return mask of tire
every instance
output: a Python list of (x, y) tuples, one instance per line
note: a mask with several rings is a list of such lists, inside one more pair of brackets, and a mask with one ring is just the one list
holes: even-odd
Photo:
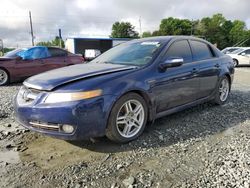
[(224, 76), (219, 83), (217, 88), (215, 97), (214, 102), (214, 103), (218, 105), (222, 105), (226, 103), (227, 102), (230, 91), (230, 87), (231, 89), (229, 78), (226, 76)]
[(0, 86), (3, 86), (8, 84), (9, 82), (9, 75), (7, 71), (3, 69), (0, 69)]
[(239, 64), (238, 60), (237, 59), (233, 59), (234, 68), (235, 66), (236, 68)]
[(144, 99), (139, 95), (135, 93), (128, 93), (120, 98), (114, 105), (112, 109), (108, 120), (108, 124), (106, 130), (106, 136), (111, 140), (118, 143), (126, 143), (133, 140), (137, 138), (141, 135), (144, 130), (145, 126), (147, 122), (148, 112), (148, 108), (146, 103)]

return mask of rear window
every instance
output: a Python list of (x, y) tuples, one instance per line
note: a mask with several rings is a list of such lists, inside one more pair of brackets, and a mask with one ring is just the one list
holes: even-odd
[(65, 56), (68, 54), (66, 51), (60, 49), (54, 48), (50, 48), (48, 49), (50, 54), (51, 54), (52, 57), (56, 57)]
[(209, 46), (207, 46), (209, 45), (203, 42), (197, 41), (192, 40), (191, 42), (190, 40), (193, 52), (193, 55), (194, 61), (197, 61), (209, 59), (214, 57), (214, 55), (211, 50)]

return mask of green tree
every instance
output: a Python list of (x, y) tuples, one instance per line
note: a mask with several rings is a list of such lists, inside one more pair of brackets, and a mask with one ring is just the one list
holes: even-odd
[(128, 22), (115, 22), (112, 27), (112, 31), (111, 36), (113, 38), (138, 38), (139, 36), (138, 32), (136, 32), (134, 26), (132, 26), (132, 24)]
[(161, 36), (161, 35), (160, 31), (156, 30), (152, 32), (152, 36)]
[(60, 40), (60, 37), (56, 36), (54, 40), (45, 42), (39, 42), (35, 45), (40, 46), (48, 46), (46, 47), (55, 46), (60, 47), (60, 45), (63, 49), (65, 46), (64, 42), (61, 38)]
[(162, 35), (189, 35), (191, 34), (192, 22), (190, 20), (186, 19), (181, 19), (170, 17), (169, 18), (163, 19), (161, 22), (159, 31), (161, 34)]
[(235, 20), (233, 23), (233, 25), (229, 33), (229, 37), (233, 44), (234, 44), (238, 45), (246, 40), (249, 36), (249, 31), (247, 31), (246, 27), (245, 22), (239, 20)]
[(151, 32), (147, 31), (148, 32), (143, 32), (142, 37), (142, 38), (151, 37), (152, 36)]

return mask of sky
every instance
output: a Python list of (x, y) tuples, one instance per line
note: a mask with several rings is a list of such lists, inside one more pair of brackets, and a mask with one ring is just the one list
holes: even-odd
[(61, 28), (63, 39), (74, 37), (108, 37), (111, 32), (112, 24), (117, 21), (128, 21), (132, 23), (137, 31), (140, 32), (139, 19), (141, 20), (141, 28), (142, 32), (147, 31), (153, 31), (158, 29), (161, 19), (171, 17), (193, 19), (200, 19), (217, 13), (221, 13), (228, 19), (232, 20), (239, 19), (245, 21), (249, 29), (250, 27), (250, 14), (249, 10), (250, 4), (250, 0), (104, 0), (18, 0), (0, 0), (0, 39), (2, 39), (5, 47), (24, 47), (31, 46), (31, 40), (29, 20), (29, 11), (31, 11), (35, 38), (35, 42), (52, 40), (58, 33), (58, 29)]

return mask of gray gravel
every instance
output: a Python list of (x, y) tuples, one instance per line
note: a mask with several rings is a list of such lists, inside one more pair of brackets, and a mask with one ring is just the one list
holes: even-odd
[[(244, 187), (248, 188), (250, 184), (250, 150), (249, 146), (250, 138), (250, 68), (239, 68), (236, 72), (235, 79), (229, 101), (224, 106), (218, 106), (208, 103), (159, 119), (152, 125), (147, 127), (144, 134), (137, 140), (125, 145), (117, 145), (104, 138), (89, 141), (75, 142), (67, 142), (47, 137), (21, 129), (18, 125), (13, 122), (13, 116), (12, 97), (20, 86), (0, 87), (0, 128), (0, 145), (1, 149), (0, 156), (0, 187), (127, 187)], [(8, 162), (4, 156), (5, 152), (14, 156), (14, 160)], [(15, 160), (15, 152), (19, 154)]]

